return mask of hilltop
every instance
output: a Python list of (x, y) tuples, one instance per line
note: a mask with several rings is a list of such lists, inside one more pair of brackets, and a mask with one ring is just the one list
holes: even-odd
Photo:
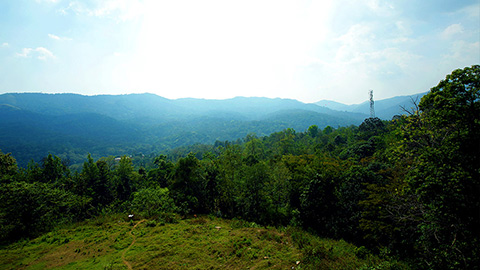
[(180, 220), (172, 224), (166, 224), (157, 220), (128, 220), (117, 215), (99, 218), (55, 230), (30, 241), (23, 241), (3, 247), (0, 251), (2, 262), (0, 269), (167, 269), (357, 269), (377, 266), (407, 268), (400, 263), (380, 259), (376, 256), (369, 254), (366, 250), (344, 242), (319, 238), (297, 229), (289, 228), (280, 229), (261, 227), (254, 223), (237, 220), (226, 220), (213, 217), (202, 217)]

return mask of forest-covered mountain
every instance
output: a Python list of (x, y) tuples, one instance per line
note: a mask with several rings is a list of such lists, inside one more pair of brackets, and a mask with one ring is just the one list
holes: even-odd
[[(390, 120), (393, 116), (397, 115), (401, 115), (405, 114), (405, 109), (409, 111), (413, 108), (415, 108), (415, 104), (418, 104), (423, 96), (429, 92), (419, 93), (419, 94), (403, 96), (399, 96), (387, 99), (379, 100), (374, 102), (375, 116), (381, 119), (386, 120)], [(357, 113), (366, 114), (370, 114), (370, 105), (369, 100), (359, 104), (348, 105), (341, 103), (329, 100), (323, 100), (315, 103), (316, 105), (331, 109), (340, 111)]]
[[(234, 140), (244, 137), (250, 133), (263, 136), (288, 128), (304, 132), (310, 125), (316, 125), (320, 128), (358, 125), (366, 118), (366, 114), (353, 111), (341, 111), (314, 104), (308, 104), (290, 99), (276, 99), (252, 97), (239, 97), (223, 100), (213, 100), (186, 98), (173, 100), (150, 94), (110, 95), (87, 96), (72, 94), (11, 93), (0, 95), (0, 150), (14, 153), (20, 166), (25, 166), (32, 159), (36, 161), (52, 152), (73, 163), (78, 163), (83, 161), (88, 152), (97, 157), (102, 156), (141, 153), (148, 154), (161, 152), (172, 148), (197, 143), (213, 143), (217, 141)], [(382, 104), (392, 104), (393, 110), (398, 110), (398, 104), (385, 101)]]

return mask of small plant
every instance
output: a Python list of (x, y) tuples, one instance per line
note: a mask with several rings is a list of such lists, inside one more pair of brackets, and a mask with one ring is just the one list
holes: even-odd
[(113, 270), (114, 268), (114, 263), (112, 262), (111, 261), (108, 265), (104, 266), (104, 270)]
[(194, 225), (202, 225), (207, 223), (207, 220), (203, 217), (198, 217), (200, 218), (196, 218), (189, 220), (189, 224)]
[(166, 212), (159, 214), (158, 220), (164, 224), (161, 225), (168, 224), (177, 224), (179, 220), (178, 216), (174, 213), (164, 213)]
[(406, 266), (394, 261), (383, 261), (383, 262), (373, 265), (367, 265), (363, 266), (358, 270), (400, 270), (407, 269), (407, 267)]
[(154, 227), (158, 224), (157, 223), (155, 220), (152, 220), (148, 221), (145, 223), (147, 227)]
[(289, 229), (287, 229), (288, 232), (291, 236), (293, 242), (300, 248), (304, 248), (310, 245), (311, 243), (311, 236), (310, 236), (305, 232), (298, 229), (297, 228), (289, 227)]
[(359, 258), (362, 259), (366, 259), (369, 254), (370, 254), (369, 250), (365, 247), (363, 246), (359, 246), (361, 247), (356, 247), (354, 253), (355, 251), (355, 255)]

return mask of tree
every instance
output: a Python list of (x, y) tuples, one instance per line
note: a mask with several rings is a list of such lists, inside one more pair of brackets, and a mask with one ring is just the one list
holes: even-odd
[(235, 198), (240, 194), (238, 180), (240, 177), (240, 171), (242, 164), (241, 148), (237, 145), (227, 144), (223, 150), (218, 160), (218, 183), (217, 187), (219, 192), (218, 204), (222, 215), (229, 217), (234, 217), (237, 213), (237, 207)]
[(335, 176), (328, 172), (325, 171), (321, 174), (319, 173), (309, 182), (301, 196), (301, 207), (300, 212), (303, 223), (307, 228), (311, 228), (323, 236), (333, 237), (336, 231), (335, 224), (335, 216), (337, 201), (335, 194), (335, 183), (337, 179)]
[(149, 187), (154, 187), (158, 186), (163, 188), (167, 187), (170, 183), (169, 182), (174, 168), (174, 164), (168, 160), (166, 155), (160, 155), (154, 158), (154, 164), (158, 167), (153, 169), (148, 172), (148, 183), (144, 186)]
[(246, 137), (247, 141), (245, 144), (245, 147), (244, 152), (246, 156), (251, 156), (256, 159), (263, 159), (265, 156), (265, 151), (264, 146), (261, 140), (252, 135), (248, 134), (250, 135)]
[(319, 129), (317, 125), (313, 125), (309, 127), (307, 132), (310, 137), (314, 138), (318, 135), (319, 131)]
[(100, 205), (106, 206), (114, 200), (114, 192), (112, 172), (107, 162), (103, 160), (97, 160), (96, 165), (98, 169), (98, 178), (97, 178), (99, 185), (96, 192), (98, 204)]
[(359, 133), (363, 133), (368, 136), (360, 136), (369, 138), (367, 137), (378, 135), (385, 130), (385, 125), (382, 120), (377, 117), (366, 118), (359, 127), (358, 129)]
[(41, 173), (40, 178), (35, 180), (44, 183), (50, 183), (58, 185), (61, 185), (63, 178), (66, 177), (69, 172), (68, 168), (62, 161), (58, 156), (52, 155), (50, 154), (42, 160)]
[(402, 140), (400, 144), (401, 154), (412, 163), (406, 178), (409, 188), (424, 208), (422, 219), (418, 227), (420, 235), (418, 242), (418, 247), (425, 266), (439, 269), (472, 268), (480, 265), (478, 256), (480, 249), (480, 176), (480, 66), (476, 65), (462, 69), (455, 70), (423, 97), (419, 105), (420, 113), (409, 116), (401, 127)]
[(112, 196), (110, 186), (110, 179), (108, 171), (107, 164), (103, 161), (99, 161), (95, 163), (93, 159), (89, 154), (86, 161), (83, 165), (83, 169), (77, 182), (76, 189), (76, 193), (80, 195), (91, 197), (93, 206), (104, 206), (112, 201)]
[(333, 132), (333, 128), (331, 126), (327, 126), (323, 129), (323, 133), (327, 135), (328, 135)]
[(161, 216), (167, 213), (173, 213), (176, 209), (173, 200), (169, 195), (169, 191), (168, 188), (163, 188), (157, 187), (155, 188), (145, 188), (133, 193), (133, 197), (132, 204), (134, 210), (139, 213), (147, 217)]
[(60, 224), (68, 222), (81, 220), (88, 215), (89, 205), (90, 199), (76, 195), (70, 192), (53, 187), (52, 184), (40, 183), (13, 182), (8, 184), (0, 184), (0, 242), (5, 241), (16, 240), (25, 237), (37, 236), (39, 233), (47, 231)]
[(136, 176), (132, 162), (130, 158), (126, 156), (122, 156), (115, 171), (115, 187), (117, 199), (121, 201), (126, 201), (130, 199), (130, 197), (136, 188)]
[(179, 159), (175, 167), (173, 175), (173, 182), (171, 186), (171, 189), (174, 194), (174, 197), (176, 201), (176, 205), (179, 206), (184, 213), (197, 212), (205, 212), (205, 179), (199, 161), (192, 152), (187, 157)]
[(4, 154), (0, 149), (0, 184), (3, 183), (9, 183), (13, 181), (17, 177), (18, 173), (18, 169), (16, 161), (14, 157), (12, 157), (10, 153), (6, 154)]
[(208, 158), (204, 158), (202, 161), (202, 165), (204, 169), (205, 173), (205, 198), (207, 211), (211, 213), (221, 214), (220, 211), (219, 199), (220, 197), (220, 186), (219, 188), (220, 182), (219, 171), (217, 162)]
[(266, 185), (269, 181), (270, 176), (268, 172), (269, 170), (267, 166), (262, 161), (249, 166), (247, 165), (243, 167), (242, 174), (243, 176), (242, 195), (240, 199), (240, 203), (243, 217), (248, 220), (253, 220), (260, 223), (266, 223), (272, 221), (271, 217), (272, 215), (271, 211), (273, 210), (271, 199), (268, 195), (266, 188)]

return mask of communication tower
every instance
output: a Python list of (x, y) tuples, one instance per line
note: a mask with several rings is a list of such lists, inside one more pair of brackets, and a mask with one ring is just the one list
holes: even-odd
[(375, 117), (374, 105), (373, 94), (373, 90), (369, 90), (370, 104), (370, 117), (373, 118)]

